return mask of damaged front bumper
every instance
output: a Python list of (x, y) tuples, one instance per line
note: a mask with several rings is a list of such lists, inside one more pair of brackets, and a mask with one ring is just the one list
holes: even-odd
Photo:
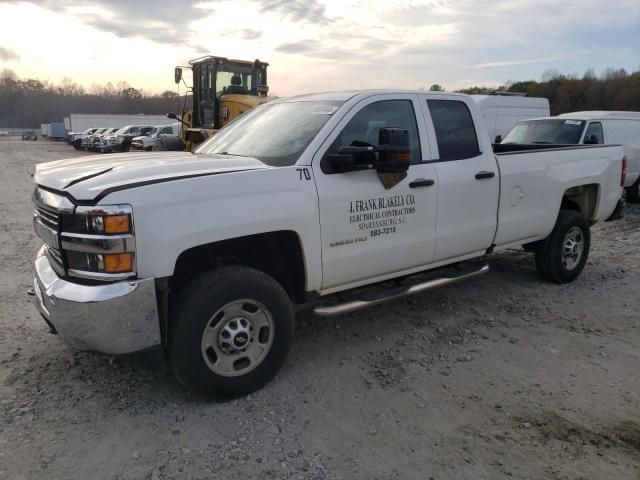
[(161, 344), (161, 337), (154, 279), (129, 280), (106, 284), (88, 285), (71, 282), (62, 278), (52, 269), (43, 247), (39, 252), (35, 261), (34, 300), (36, 307), (52, 329), (58, 333), (70, 345), (75, 349), (117, 355), (138, 352)]

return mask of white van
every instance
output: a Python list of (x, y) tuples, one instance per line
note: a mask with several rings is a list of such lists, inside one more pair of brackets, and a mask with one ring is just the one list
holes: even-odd
[(500, 143), (502, 137), (508, 133), (514, 125), (523, 120), (531, 118), (546, 117), (550, 116), (550, 108), (548, 99), (537, 97), (528, 97), (520, 95), (496, 93), (487, 95), (470, 95), (478, 106), (483, 116), (490, 139), (496, 143)]
[(622, 144), (627, 160), (627, 171), (625, 183), (627, 201), (634, 203), (640, 202), (640, 112), (612, 111), (583, 111), (562, 114), (556, 117), (527, 120), (520, 123), (514, 127), (502, 141), (504, 143), (530, 144), (535, 143), (564, 144)]

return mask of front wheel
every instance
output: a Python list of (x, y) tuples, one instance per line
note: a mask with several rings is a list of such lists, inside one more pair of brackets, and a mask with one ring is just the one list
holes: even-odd
[(580, 275), (586, 263), (590, 247), (590, 232), (589, 225), (585, 217), (579, 212), (571, 210), (560, 210), (555, 226), (550, 234), (535, 251), (535, 257), (536, 267), (540, 275), (546, 280), (560, 284), (571, 282)]
[(273, 378), (285, 361), (293, 341), (294, 313), (289, 297), (280, 284), (264, 273), (244, 266), (228, 266), (218, 268), (204, 274), (185, 287), (172, 306), (171, 331), (169, 341), (169, 357), (177, 377), (187, 388), (210, 397), (229, 398), (247, 394), (259, 389)]

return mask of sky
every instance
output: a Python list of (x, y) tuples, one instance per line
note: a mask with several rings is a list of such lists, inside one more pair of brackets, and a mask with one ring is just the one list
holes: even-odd
[(58, 82), (66, 76), (88, 88), (93, 84), (125, 82), (150, 94), (178, 88), (173, 82), (173, 67), (205, 54), (269, 62), (269, 91), (279, 96), (329, 90), (371, 88), (426, 88), (436, 83), (453, 90), (474, 85), (498, 86), (508, 81), (539, 80), (545, 71), (582, 75), (589, 67), (598, 73), (609, 67), (640, 70), (640, 0), (370, 0), (222, 0), (211, 2), (194, 2), (171, 0), (99, 0), (82, 2), (71, 0), (24, 2), (0, 0), (0, 69), (10, 68), (21, 78), (38, 78)]

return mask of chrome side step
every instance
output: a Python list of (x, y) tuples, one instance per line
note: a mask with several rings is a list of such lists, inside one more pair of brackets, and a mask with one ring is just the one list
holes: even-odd
[(325, 317), (329, 317), (347, 314), (359, 310), (377, 305), (406, 296), (412, 295), (474, 277), (489, 272), (489, 264), (483, 264), (481, 267), (470, 271), (451, 276), (437, 278), (405, 287), (389, 290), (382, 296), (368, 300), (354, 300), (330, 306), (319, 306), (314, 309), (314, 314)]

